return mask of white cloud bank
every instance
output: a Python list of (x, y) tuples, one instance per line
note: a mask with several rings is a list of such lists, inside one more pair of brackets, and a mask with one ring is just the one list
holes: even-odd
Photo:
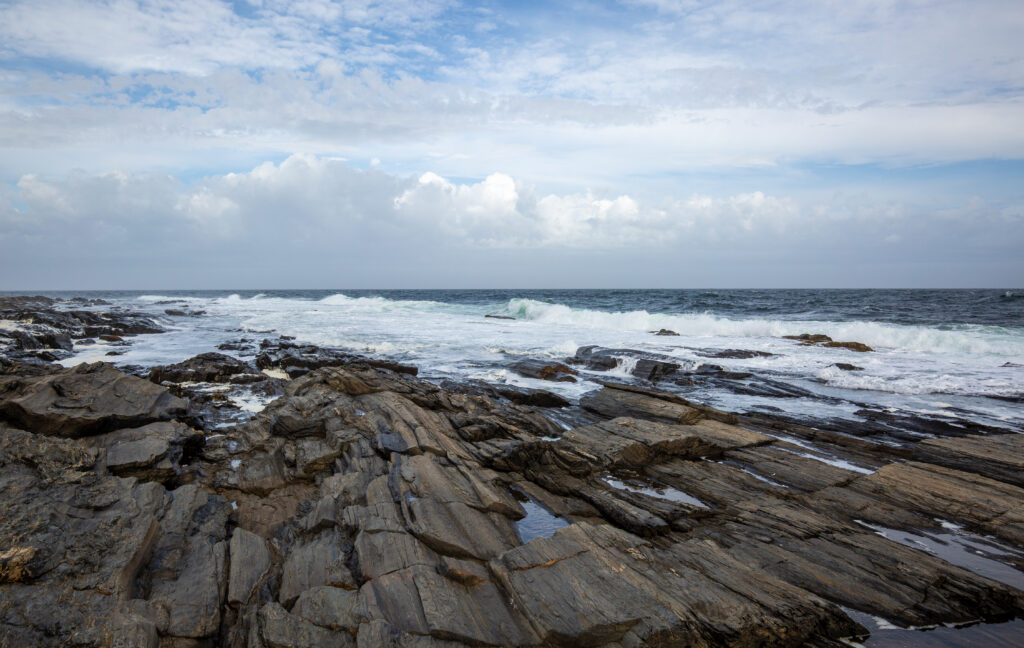
[(909, 204), (869, 204), (856, 197), (838, 197), (830, 203), (804, 203), (755, 191), (724, 197), (704, 195), (648, 201), (628, 196), (592, 193), (541, 194), (532, 186), (501, 172), (475, 182), (454, 182), (431, 172), (408, 178), (354, 168), (343, 161), (295, 154), (279, 164), (265, 163), (248, 172), (216, 175), (190, 185), (166, 174), (73, 174), (58, 182), (27, 174), (0, 202), (0, 289), (99, 287), (461, 286), (516, 285), (764, 285), (763, 263), (806, 273), (799, 283), (783, 271), (772, 280), (785, 285), (822, 285), (826, 277), (806, 276), (808, 264), (833, 267), (832, 284), (844, 277), (846, 286), (881, 282), (882, 276), (856, 270), (862, 266), (911, 265), (923, 274), (892, 278), (888, 284), (927, 281), (929, 264), (949, 264), (950, 258), (975, 264), (955, 285), (999, 284), (998, 276), (1023, 264), (1012, 249), (1024, 232), (1024, 210), (1018, 206), (995, 212), (981, 200), (939, 214), (928, 214)]

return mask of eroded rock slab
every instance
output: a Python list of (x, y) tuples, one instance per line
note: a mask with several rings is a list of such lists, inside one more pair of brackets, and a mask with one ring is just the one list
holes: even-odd
[(918, 444), (914, 450), (914, 459), (921, 462), (932, 463), (963, 471), (970, 472), (1018, 486), (1024, 488), (1024, 434), (1006, 434), (1002, 435), (972, 436), (955, 439), (942, 438), (928, 439)]
[(121, 372), (107, 363), (81, 364), (49, 375), (27, 378), (9, 377), (0, 379), (0, 417), (10, 424), (50, 436), (77, 437), (167, 420), (185, 414), (187, 402), (172, 395), (165, 389), (140, 378)]

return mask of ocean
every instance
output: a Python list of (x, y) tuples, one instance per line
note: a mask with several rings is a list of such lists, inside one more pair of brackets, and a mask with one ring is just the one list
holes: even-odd
[[(704, 381), (692, 386), (671, 385), (663, 387), (704, 403), (733, 412), (779, 412), (806, 421), (857, 420), (866, 408), (945, 420), (963, 420), (1021, 431), (1024, 417), (1024, 289), (973, 290), (333, 290), (56, 292), (48, 296), (103, 298), (118, 306), (152, 314), (169, 329), (165, 334), (138, 336), (122, 356), (105, 357), (106, 345), (80, 347), (64, 364), (98, 360), (147, 366), (177, 362), (230, 341), (287, 335), (316, 345), (338, 347), (416, 365), (427, 380), (478, 380), (549, 389), (573, 399), (598, 386), (594, 381), (612, 376), (627, 379), (636, 352), (670, 358), (688, 372), (711, 364), (730, 372), (748, 372), (799, 388), (798, 395), (781, 397)], [(519, 376), (509, 366), (524, 357), (562, 362), (584, 344), (629, 351), (611, 372), (582, 372), (576, 383), (553, 383)], [(839, 341), (859, 341), (875, 349), (868, 353), (800, 344), (781, 336), (820, 332)], [(772, 354), (748, 358), (708, 358), (729, 349)], [(198, 317), (170, 316), (166, 309), (204, 310)], [(655, 336), (651, 331), (672, 330), (679, 336)], [(858, 370), (841, 369), (837, 364), (853, 364)]]
[[(225, 351), (251, 361), (261, 340), (287, 336), (323, 347), (335, 347), (417, 366), (426, 380), (480, 381), (551, 390), (575, 401), (607, 380), (642, 382), (635, 374), (640, 359), (653, 359), (679, 366), (653, 386), (761, 422), (786, 419), (839, 434), (870, 438), (871, 443), (899, 446), (932, 436), (1024, 431), (1024, 290), (333, 290), (111, 291), (44, 293), (50, 297), (103, 299), (111, 303), (86, 307), (104, 311), (123, 309), (149, 314), (167, 329), (164, 333), (132, 337), (130, 344), (78, 343), (65, 365), (99, 360), (142, 367), (175, 363), (228, 343)], [(1012, 586), (1021, 587), (1020, 551), (937, 518), (941, 530), (895, 530), (862, 523), (866, 529)], [(905, 632), (878, 616), (846, 610), (871, 632), (870, 648), (1017, 646), (1024, 622), (934, 628), (924, 632)], [(769, 425), (758, 430), (775, 437), (794, 454), (866, 475), (878, 469), (877, 457), (850, 452), (847, 446), (822, 444)], [(615, 363), (600, 370), (576, 364), (576, 382), (553, 382), (524, 377), (513, 365), (526, 358), (560, 363), (593, 344)], [(823, 334), (841, 342), (860, 342), (874, 349), (868, 352), (806, 344), (782, 336)], [(248, 417), (261, 410), (269, 397), (245, 393), (228, 397)], [(561, 420), (558, 407), (544, 412), (566, 428), (579, 424), (580, 407)], [(548, 525), (552, 516), (534, 504), (529, 515)], [(604, 481), (617, 489), (636, 489), (610, 477)], [(770, 478), (748, 471), (753, 477), (773, 483)], [(679, 335), (654, 335), (665, 328)]]

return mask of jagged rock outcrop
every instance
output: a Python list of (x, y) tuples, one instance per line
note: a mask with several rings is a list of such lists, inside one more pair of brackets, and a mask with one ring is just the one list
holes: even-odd
[(8, 357), (36, 362), (50, 362), (70, 356), (75, 341), (92, 342), (89, 338), (114, 339), (120, 341), (122, 336), (162, 332), (163, 328), (148, 316), (123, 310), (101, 312), (79, 308), (107, 304), (102, 300), (89, 300), (78, 298), (66, 300), (38, 296), (0, 297), (0, 320), (6, 320), (6, 326), (0, 327), (0, 353)]
[(263, 340), (260, 345), (260, 351), (255, 360), (256, 366), (261, 369), (276, 369), (284, 372), (291, 378), (298, 377), (318, 368), (343, 365), (354, 362), (360, 362), (376, 367), (414, 376), (418, 374), (418, 368), (384, 360), (367, 358), (335, 349), (323, 348), (307, 344), (297, 344), (283, 338), (275, 340)]
[(215, 544), (225, 529), (227, 503), (192, 486), (169, 493), (159, 484), (115, 477), (97, 469), (96, 452), (75, 442), (0, 426), (0, 491), (5, 493), (0, 520), (0, 547), (24, 557), (16, 570), (8, 570), (1, 586), (4, 605), (0, 611), (0, 642), (10, 646), (93, 645), (153, 646), (157, 637), (205, 637), (217, 633), (220, 617), (219, 568), (225, 555)]
[[(69, 417), (23, 416), (24, 429), (0, 425), (0, 645), (168, 647), (457, 646), (830, 646), (867, 632), (842, 609), (860, 610), (908, 626), (1024, 615), (1024, 592), (879, 535), (868, 524), (902, 528), (950, 520), (1018, 545), (1024, 542), (1019, 506), (1024, 490), (1006, 481), (927, 462), (886, 462), (873, 442), (820, 431), (763, 426), (653, 389), (609, 383), (582, 400), (594, 421), (568, 430), (536, 410), (485, 390), (452, 390), (361, 361), (314, 369), (284, 384), (283, 395), (245, 423), (200, 431), (174, 420), (110, 428), (98, 408), (151, 413), (166, 389), (101, 364), (84, 367), (88, 393), (48, 386), (82, 378), (74, 370), (0, 376), (0, 412), (54, 409), (54, 398), (69, 398)], [(980, 458), (987, 452), (967, 443), (953, 451)], [(801, 434), (814, 439), (813, 447), (790, 442)]]
[(177, 364), (151, 368), (148, 376), (151, 381), (158, 384), (165, 382), (179, 383), (190, 382), (235, 383), (248, 383), (267, 379), (255, 367), (245, 362), (221, 353), (211, 352), (198, 355)]

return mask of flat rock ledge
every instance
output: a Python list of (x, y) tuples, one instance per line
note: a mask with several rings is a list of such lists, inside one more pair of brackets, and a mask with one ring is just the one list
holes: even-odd
[[(835, 646), (868, 633), (843, 610), (863, 611), (902, 626), (1004, 620), (1024, 615), (1024, 591), (883, 537), (878, 527), (935, 530), (943, 521), (1020, 548), (1024, 541), (1024, 490), (1020, 481), (1020, 437), (977, 436), (921, 443), (910, 459), (887, 458), (858, 445), (862, 466), (826, 462), (766, 430), (662, 392), (607, 384), (581, 403), (597, 421), (568, 431), (536, 410), (487, 393), (443, 389), (398, 370), (354, 361), (294, 372), (282, 395), (246, 423), (202, 431), (180, 421), (188, 404), (159, 385), (99, 363), (68, 370), (8, 366), (0, 382), (0, 646), (74, 646), (160, 648), (438, 647), (481, 646)], [(197, 367), (185, 364), (173, 369), (186, 375)], [(223, 375), (240, 373), (225, 360)]]

